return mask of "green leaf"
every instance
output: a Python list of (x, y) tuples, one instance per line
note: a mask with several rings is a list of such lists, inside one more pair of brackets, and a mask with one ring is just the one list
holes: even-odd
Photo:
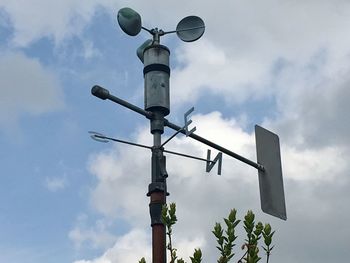
[(270, 224), (265, 224), (264, 231), (264, 232), (266, 235), (270, 235), (271, 231), (271, 227)]
[(232, 209), (229, 214), (228, 218), (230, 222), (234, 222), (236, 220), (236, 216), (237, 210), (236, 209)]
[(255, 216), (255, 214), (250, 210), (249, 209), (245, 217), (245, 219), (246, 221), (251, 223), (254, 222)]
[(220, 237), (220, 239), (219, 237), (217, 241), (220, 246), (222, 246), (224, 241), (224, 237)]
[(193, 256), (194, 257), (190, 257), (192, 263), (201, 263), (202, 259), (202, 253), (200, 249), (195, 249)]
[(214, 230), (212, 232), (215, 236), (217, 238), (221, 238), (223, 234), (223, 231), (220, 223), (216, 223), (214, 227)]
[(260, 222), (258, 222), (255, 227), (255, 229), (254, 233), (256, 236), (260, 236), (264, 228), (263, 224)]
[(227, 227), (232, 227), (232, 224), (228, 219), (224, 218), (225, 224), (226, 222)]
[(220, 247), (216, 246), (217, 249), (221, 252), (223, 252), (223, 249)]
[(235, 228), (241, 221), (242, 220), (237, 220), (237, 221), (233, 223), (233, 228)]
[(163, 224), (167, 225), (167, 209), (168, 211), (167, 206), (165, 203), (162, 208), (161, 217), (161, 221), (162, 219)]
[(269, 236), (267, 236), (264, 240), (266, 246), (270, 246), (272, 242), (272, 238)]

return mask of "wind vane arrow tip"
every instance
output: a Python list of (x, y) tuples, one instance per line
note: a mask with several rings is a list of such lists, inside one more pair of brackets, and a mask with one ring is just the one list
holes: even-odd
[(106, 143), (110, 141), (102, 134), (97, 132), (91, 131), (87, 132), (89, 133), (91, 138), (96, 141), (104, 143)]

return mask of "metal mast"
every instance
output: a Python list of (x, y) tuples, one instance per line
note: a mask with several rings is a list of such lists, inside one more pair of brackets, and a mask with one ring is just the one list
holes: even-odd
[(150, 202), (149, 206), (150, 210), (152, 233), (152, 253), (153, 263), (166, 263), (166, 229), (161, 220), (161, 213), (163, 205), (166, 204), (166, 197), (167, 193), (166, 180), (167, 176), (165, 161), (161, 139), (164, 129), (164, 117), (170, 113), (169, 86), (170, 69), (169, 66), (169, 58), (170, 52), (168, 48), (159, 44), (159, 35), (158, 30), (154, 30), (153, 40), (153, 44), (145, 49), (143, 54), (144, 60), (144, 67), (143, 71), (144, 77), (144, 109), (152, 113), (152, 117), (150, 120), (150, 131), (153, 135), (153, 142), (151, 162), (151, 182), (148, 188), (148, 196), (150, 196)]

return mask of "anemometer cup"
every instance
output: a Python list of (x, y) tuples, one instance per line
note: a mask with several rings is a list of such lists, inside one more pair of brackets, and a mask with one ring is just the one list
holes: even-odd
[(125, 33), (131, 36), (135, 36), (139, 34), (141, 30), (142, 26), (141, 17), (137, 12), (130, 8), (126, 7), (119, 10), (117, 16), (117, 20), (120, 27)]

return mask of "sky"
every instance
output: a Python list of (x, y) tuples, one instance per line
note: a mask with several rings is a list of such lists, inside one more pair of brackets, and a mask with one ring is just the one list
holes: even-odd
[[(160, 41), (171, 50), (171, 112), (167, 119), (179, 125), (183, 122), (183, 114), (192, 106), (196, 109), (191, 116), (196, 133), (252, 160), (256, 160), (254, 127), (256, 123), (279, 135), (288, 220), (284, 221), (265, 214), (260, 209), (257, 170), (224, 155), (221, 177), (214, 168), (209, 174), (205, 172), (205, 163), (167, 154), (169, 202), (177, 203), (178, 222), (174, 228), (174, 245), (178, 250), (178, 255), (188, 261), (194, 249), (200, 247), (203, 252), (203, 262), (216, 262), (218, 255), (211, 229), (235, 207), (242, 218), (249, 208), (255, 212), (257, 221), (269, 222), (276, 231), (274, 238), (275, 247), (270, 262), (298, 263), (315, 262), (346, 262), (350, 255), (349, 237), (350, 167), (348, 160), (350, 150), (350, 123), (349, 119), (350, 105), (350, 2), (345, 0), (312, 0), (300, 1), (278, 0), (158, 1), (89, 0), (85, 1), (0, 0), (0, 232), (0, 262), (27, 263), (47, 262), (54, 263), (108, 263), (137, 262), (143, 256), (151, 263), (151, 232), (147, 192), (150, 181), (150, 151), (114, 143), (101, 143), (91, 140), (87, 131), (95, 131), (117, 138), (148, 145), (152, 144), (148, 120), (141, 116), (109, 101), (101, 101), (90, 94), (91, 87), (97, 84), (108, 89), (113, 94), (143, 108), (143, 65), (136, 56), (136, 49), (150, 37), (144, 30), (136, 37), (127, 36), (118, 26), (115, 16), (121, 7), (131, 7), (141, 14), (143, 27), (175, 30), (178, 22), (185, 16), (198, 15), (204, 20), (206, 27), (203, 37), (194, 43), (184, 43), (174, 35), (164, 36)], [(167, 149), (205, 158), (208, 147), (181, 134), (167, 144)], [(236, 255), (242, 255), (243, 227), (239, 225), (240, 238), (236, 247)], [(163, 141), (174, 133), (167, 128), (163, 136)]]

